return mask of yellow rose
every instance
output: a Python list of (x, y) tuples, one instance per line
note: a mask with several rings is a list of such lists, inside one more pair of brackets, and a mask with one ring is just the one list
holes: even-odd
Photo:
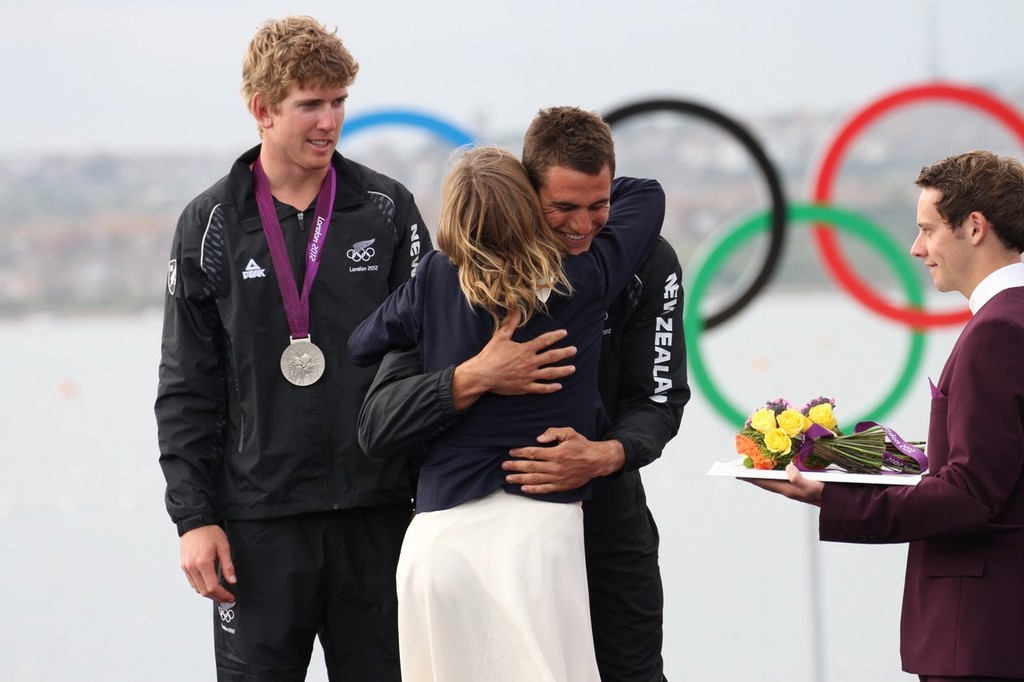
[(778, 427), (784, 430), (789, 436), (793, 436), (802, 432), (804, 429), (805, 416), (797, 410), (791, 408), (783, 411), (777, 417), (777, 423)]
[(768, 431), (764, 434), (764, 441), (765, 445), (770, 451), (784, 455), (788, 454), (791, 450), (792, 446), (792, 442), (790, 437), (783, 428), (775, 428)]
[(777, 427), (776, 417), (773, 411), (767, 408), (762, 408), (751, 415), (750, 424), (752, 428), (759, 432), (764, 433)]
[(820, 425), (829, 430), (834, 430), (837, 426), (837, 421), (833, 413), (831, 404), (826, 402), (814, 406), (808, 412), (808, 416), (811, 421)]

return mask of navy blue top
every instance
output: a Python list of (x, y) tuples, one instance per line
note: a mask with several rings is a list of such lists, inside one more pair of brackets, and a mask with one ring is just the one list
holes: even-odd
[[(507, 484), (501, 465), (512, 448), (537, 445), (536, 437), (552, 426), (570, 426), (587, 438), (595, 441), (608, 426), (596, 379), (605, 311), (646, 258), (657, 239), (664, 216), (665, 198), (660, 184), (653, 180), (620, 178), (613, 183), (611, 198), (617, 210), (586, 253), (564, 258), (565, 272), (574, 289), (571, 295), (552, 293), (547, 302), (547, 314), (538, 312), (512, 336), (520, 343), (548, 331), (564, 328), (569, 332), (565, 344), (577, 346), (577, 354), (569, 360), (577, 370), (562, 381), (562, 390), (546, 395), (503, 396), (490, 393), (482, 395), (460, 420), (429, 445), (419, 477), (416, 502), (418, 512), (445, 509), (488, 495), (500, 487), (521, 495), (520, 486)], [(424, 369), (428, 372), (459, 364), (477, 354), (493, 335), (493, 321), (487, 310), (469, 305), (460, 290), (457, 270), (442, 252), (432, 251), (422, 258), (414, 278), (401, 286), (355, 329), (348, 343), (351, 362), (363, 367), (380, 361), (388, 351), (418, 345)], [(590, 484), (560, 493), (528, 495), (541, 500), (564, 502), (588, 499)]]

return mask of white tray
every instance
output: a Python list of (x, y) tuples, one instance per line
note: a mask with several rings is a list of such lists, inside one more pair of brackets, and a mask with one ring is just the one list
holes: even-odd
[[(877, 474), (868, 474), (850, 473), (834, 468), (829, 468), (825, 470), (800, 472), (804, 477), (813, 480), (826, 482), (849, 483), (862, 483), (882, 485), (916, 485), (922, 478), (922, 474), (901, 474), (897, 473)], [(715, 462), (706, 474), (710, 476), (722, 476), (753, 479), (774, 479), (787, 480), (786, 472), (782, 470), (767, 470), (749, 469), (743, 466), (743, 457), (729, 462)]]

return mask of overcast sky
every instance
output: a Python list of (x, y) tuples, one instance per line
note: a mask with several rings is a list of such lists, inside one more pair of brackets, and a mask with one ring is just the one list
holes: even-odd
[(629, 0), (517, 0), (503, 3), (480, 0), (308, 0), (249, 0), (229, 3), (218, 0), (10, 0), (0, 10), (0, 60), (4, 82), (0, 153), (196, 151), (236, 152), (256, 142), (255, 129), (238, 94), (241, 56), (261, 20), (297, 13), (310, 14), (335, 28), (362, 66), (350, 94), (349, 117), (387, 106), (426, 110), (485, 137), (521, 131), (538, 107), (573, 103), (601, 113), (643, 97), (676, 96), (705, 102), (741, 118), (805, 107), (828, 109), (859, 106), (891, 89), (939, 75), (958, 82), (983, 83), (992, 78), (1024, 78), (1024, 3), (1019, 0)]

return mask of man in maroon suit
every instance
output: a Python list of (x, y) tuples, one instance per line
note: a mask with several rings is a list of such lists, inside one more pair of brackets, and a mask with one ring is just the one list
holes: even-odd
[(910, 252), (927, 266), (937, 291), (959, 291), (969, 302), (973, 316), (960, 335), (934, 388), (927, 445), (930, 469), (917, 486), (882, 486), (815, 482), (802, 476), (792, 464), (787, 469), (788, 481), (755, 480), (755, 485), (819, 507), (819, 535), (822, 540), (871, 544), (909, 542), (901, 630), (902, 668), (928, 682), (1024, 680), (1024, 264), (1024, 165), (1013, 159), (977, 151), (950, 157), (922, 170), (916, 182), (921, 189), (917, 212), (919, 231)]

